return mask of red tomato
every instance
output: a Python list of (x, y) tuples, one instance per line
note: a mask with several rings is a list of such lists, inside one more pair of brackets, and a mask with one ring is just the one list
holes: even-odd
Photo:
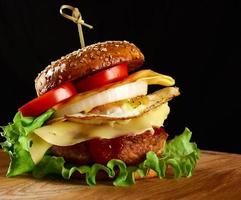
[(76, 94), (77, 94), (77, 92), (74, 86), (71, 82), (67, 82), (57, 87), (38, 97), (32, 100), (24, 105), (20, 108), (18, 109), (22, 114), (24, 116), (37, 116), (51, 108), (55, 105), (66, 99), (71, 97)]
[(123, 63), (107, 69), (103, 70), (81, 80), (77, 81), (75, 85), (77, 89), (81, 92), (91, 90), (100, 87), (109, 83), (112, 83), (123, 79), (128, 76), (128, 69), (127, 64)]

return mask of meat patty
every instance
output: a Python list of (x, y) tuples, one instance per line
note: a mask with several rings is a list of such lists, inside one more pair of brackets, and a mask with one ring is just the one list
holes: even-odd
[(71, 146), (63, 147), (57, 146), (53, 146), (51, 149), (52, 153), (57, 156), (62, 156), (67, 161), (81, 165), (86, 164), (90, 164), (97, 163), (106, 164), (109, 160), (114, 159), (119, 159), (123, 161), (128, 165), (134, 165), (142, 162), (145, 158), (147, 152), (152, 151), (159, 155), (162, 151), (164, 147), (166, 140), (168, 136), (163, 128), (156, 128), (153, 135), (149, 130), (139, 135), (132, 136), (128, 135), (115, 138), (111, 139), (94, 139), (87, 141)]

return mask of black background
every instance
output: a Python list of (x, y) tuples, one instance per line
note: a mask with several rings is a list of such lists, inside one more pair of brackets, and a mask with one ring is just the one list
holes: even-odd
[(36, 1), (28, 0), (22, 1), (0, 0), (0, 65), (1, 83), (0, 124), (3, 125), (11, 121), (18, 107), (36, 96), (34, 88), (34, 77), (52, 61), (80, 47), (76, 24), (60, 16), (59, 9), (62, 4), (71, 4), (79, 8), (85, 21), (93, 25), (95, 29), (91, 30), (84, 28), (85, 40), (87, 44), (108, 40), (127, 40), (133, 42), (142, 50), (146, 57), (145, 68), (151, 68), (159, 72), (173, 76), (176, 80), (176, 85), (180, 87), (182, 95), (170, 103), (172, 110), (166, 123), (166, 128), (171, 136), (180, 133), (187, 125), (193, 132), (193, 138), (202, 149), (206, 149), (241, 153), (240, 143), (241, 105), (240, 91), (241, 41), (241, 8), (240, 1), (213, 1), (207, 0), (197, 1), (164, 0), (158, 1), (141, 1), (135, 0), (109, 1), (87, 0), (65, 1), (61, 0), (55, 1)]

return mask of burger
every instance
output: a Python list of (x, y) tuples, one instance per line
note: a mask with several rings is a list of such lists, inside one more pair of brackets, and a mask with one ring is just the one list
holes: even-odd
[[(144, 57), (141, 51), (133, 44), (126, 41), (107, 41), (97, 43), (75, 51), (53, 62), (37, 75), (35, 82), (37, 97), (19, 108), (12, 122), (3, 127), (2, 136), (7, 139), (1, 145), (4, 151), (9, 154), (11, 160), (7, 175), (9, 177), (30, 173), (35, 177), (40, 178), (46, 176), (57, 175), (65, 179), (76, 178), (84, 178), (89, 185), (94, 185), (98, 179), (107, 179), (117, 186), (122, 186), (134, 184), (136, 179), (154, 177), (165, 178), (170, 168), (174, 178), (187, 177), (192, 175), (199, 156), (199, 150), (196, 144), (190, 141), (191, 137), (190, 129), (186, 128), (183, 133), (167, 142), (168, 135), (164, 128), (164, 123), (170, 111), (169, 101), (180, 94), (179, 89), (174, 86), (175, 82), (172, 77), (155, 72), (149, 69), (137, 70), (144, 62)], [(151, 85), (159, 86), (159, 90), (149, 94), (147, 87)]]

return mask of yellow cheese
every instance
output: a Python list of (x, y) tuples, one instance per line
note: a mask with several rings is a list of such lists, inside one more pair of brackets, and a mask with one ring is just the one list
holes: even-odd
[(175, 84), (175, 80), (172, 77), (155, 72), (151, 70), (141, 70), (137, 72), (129, 76), (130, 77), (126, 79), (130, 81), (146, 81), (148, 85), (156, 85), (169, 86), (173, 86)]
[(33, 161), (35, 164), (39, 162), (42, 158), (46, 152), (52, 145), (52, 144), (47, 143), (47, 142), (37, 135), (33, 133), (32, 133), (30, 137), (30, 138), (32, 142), (32, 146), (31, 146), (29, 151)]
[(133, 119), (125, 120), (121, 120), (109, 123), (98, 125), (91, 125), (72, 122), (67, 121), (63, 122), (59, 122), (44, 126), (35, 130), (34, 129), (34, 133), (40, 137), (49, 144), (61, 146), (68, 146), (76, 144), (96, 137), (109, 139), (124, 135), (131, 134), (138, 134), (142, 133), (147, 130), (153, 130), (152, 127), (158, 127), (163, 126), (164, 121), (169, 113), (170, 109), (167, 103), (165, 103), (157, 108), (139, 117)]
[(68, 121), (64, 122), (59, 122), (44, 126), (35, 130), (31, 135), (32, 145), (30, 149), (30, 153), (33, 161), (36, 165), (40, 161), (48, 149), (53, 145), (64, 146), (68, 146), (76, 144), (96, 137), (109, 139), (124, 135), (131, 134), (140, 134), (148, 130), (154, 133), (153, 127), (160, 127), (162, 126), (170, 111), (168, 103), (166, 103), (153, 110), (139, 117), (133, 119), (127, 120), (121, 120), (105, 124), (99, 125), (94, 125), (82, 124)]

